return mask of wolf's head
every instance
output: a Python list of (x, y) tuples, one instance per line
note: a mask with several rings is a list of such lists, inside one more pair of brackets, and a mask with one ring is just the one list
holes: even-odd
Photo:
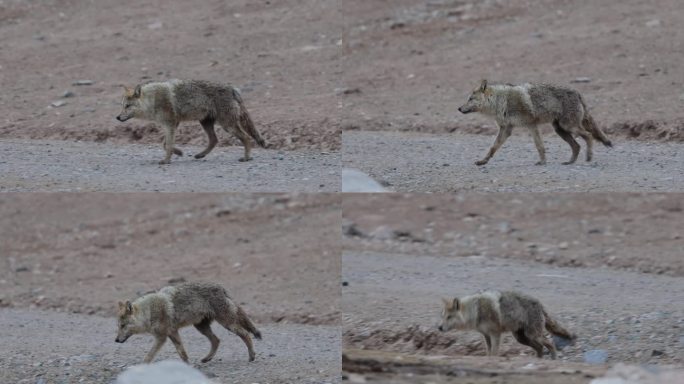
[(143, 109), (141, 105), (142, 91), (141, 85), (137, 85), (134, 89), (125, 86), (124, 94), (122, 100), (122, 109), (120, 114), (116, 118), (118, 121), (123, 122), (132, 118), (137, 117), (142, 117)]
[(481, 85), (477, 88), (473, 90), (468, 100), (465, 104), (458, 108), (459, 111), (465, 114), (476, 112), (482, 112), (485, 106), (487, 97), (491, 95), (491, 89), (488, 87), (487, 80), (482, 80)]
[(442, 299), (444, 305), (441, 316), (441, 322), (438, 328), (440, 331), (445, 332), (454, 329), (460, 329), (466, 327), (466, 320), (463, 314), (461, 303), (457, 297), (452, 299)]
[(119, 301), (118, 306), (118, 332), (115, 341), (119, 343), (124, 343), (131, 335), (143, 332), (139, 321), (136, 317), (139, 311), (138, 307), (129, 301), (123, 302)]

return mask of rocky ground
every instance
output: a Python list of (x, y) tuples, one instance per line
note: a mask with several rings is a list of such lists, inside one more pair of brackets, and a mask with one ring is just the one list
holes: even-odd
[(158, 165), (164, 153), (159, 145), (143, 144), (121, 145), (104, 143), (12, 139), (0, 141), (0, 172), (3, 176), (0, 180), (0, 192), (54, 191), (63, 192), (91, 192), (95, 191), (116, 192), (145, 191), (168, 192), (219, 192), (223, 191), (276, 192), (288, 191), (309, 192), (334, 192), (340, 190), (340, 153), (313, 150), (283, 151), (257, 149), (252, 152), (253, 160), (247, 163), (238, 161), (243, 155), (242, 147), (217, 148), (207, 157), (198, 161), (191, 156), (204, 148), (193, 146), (180, 146), (187, 154), (183, 157), (174, 156), (170, 165)]
[(595, 145), (593, 162), (584, 162), (584, 147), (577, 162), (572, 165), (562, 165), (570, 156), (570, 147), (555, 134), (544, 135), (548, 164), (541, 166), (535, 164), (539, 159), (531, 137), (525, 132), (511, 137), (486, 166), (478, 166), (473, 163), (484, 157), (494, 140), (494, 135), (401, 133), (397, 132), (345, 132), (343, 136), (344, 150), (342, 163), (345, 167), (356, 168), (368, 174), (392, 191), (403, 192), (449, 192), (464, 191), (487, 192), (654, 192), (684, 191), (684, 145), (680, 143), (666, 143), (618, 140), (613, 148)]
[[(171, 194), (162, 196), (145, 194), (34, 194), (6, 194), (0, 198), (0, 264), (0, 301), (4, 347), (0, 359), (2, 382), (25, 382), (67, 383), (92, 380), (106, 382), (127, 366), (139, 363), (149, 347), (150, 337), (137, 337), (122, 345), (114, 343), (116, 301), (129, 299), (178, 281), (207, 280), (223, 283), (264, 332), (264, 341), (256, 344), (259, 357), (256, 364), (248, 364), (244, 345), (226, 332), (216, 330), (224, 342), (219, 352), (220, 359), (199, 368), (219, 382), (339, 382), (339, 240), (340, 197), (332, 194), (279, 195)], [(207, 341), (190, 329), (184, 332), (185, 342), (194, 363), (205, 352)], [(173, 347), (167, 345), (161, 357), (174, 358)]]
[[(440, 333), (436, 330), (442, 297), (467, 294), (488, 289), (515, 289), (537, 296), (560, 321), (579, 335), (576, 343), (563, 349), (559, 356), (560, 366), (532, 357), (531, 350), (518, 344), (508, 335), (494, 366), (510, 372), (492, 376), (473, 374), (473, 383), (518, 383), (512, 377), (531, 370), (541, 372), (574, 364), (596, 364), (600, 367), (621, 363), (682, 367), (684, 363), (684, 311), (681, 248), (682, 237), (677, 230), (682, 224), (678, 206), (682, 196), (653, 194), (473, 195), (380, 195), (350, 196), (344, 202), (345, 237), (343, 243), (343, 344), (345, 349), (362, 349), (433, 356), (474, 357), (457, 363), (458, 369), (467, 371), (483, 364), (484, 351), (479, 334), (471, 332)], [(558, 374), (555, 383), (588, 382), (589, 376), (576, 381), (564, 374)], [(388, 370), (403, 377), (410, 369)], [(386, 376), (372, 374), (368, 379), (389, 380)]]

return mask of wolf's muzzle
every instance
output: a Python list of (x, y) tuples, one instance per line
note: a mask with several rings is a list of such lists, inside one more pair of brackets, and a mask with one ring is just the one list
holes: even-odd
[(129, 119), (129, 117), (125, 117), (121, 115), (117, 115), (119, 116), (116, 116), (116, 119), (121, 122), (124, 122)]

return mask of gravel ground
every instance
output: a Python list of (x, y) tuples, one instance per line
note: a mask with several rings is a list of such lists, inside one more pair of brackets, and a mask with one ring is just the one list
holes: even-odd
[[(558, 354), (561, 361), (584, 362), (583, 353), (592, 350), (607, 350), (607, 363), (623, 362), (641, 364), (684, 364), (684, 279), (601, 269), (562, 268), (537, 264), (480, 257), (436, 257), (411, 254), (397, 254), (344, 251), (342, 278), (348, 285), (343, 290), (342, 308), (343, 312), (344, 347), (378, 349), (417, 353), (484, 356), (480, 335), (475, 332), (457, 332), (441, 333), (436, 330), (441, 304), (441, 297), (470, 294), (484, 289), (519, 290), (538, 297), (556, 318), (579, 336), (576, 344), (565, 348)], [(501, 359), (514, 356), (532, 356), (532, 350), (515, 342), (508, 334), (502, 339)]]
[[(153, 343), (151, 336), (134, 336), (124, 344), (115, 343), (116, 324), (114, 318), (57, 313), (53, 312), (1, 309), (0, 314), (0, 337), (3, 341), (3, 346), (0, 350), (0, 383), (75, 383), (79, 382), (100, 383), (109, 382), (128, 366), (140, 363)], [(191, 364), (218, 383), (327, 383), (340, 382), (340, 327), (285, 324), (258, 325), (264, 335), (263, 340), (254, 342), (257, 355), (255, 362), (248, 362), (246, 348), (238, 338), (214, 324), (213, 328), (222, 342), (214, 360), (206, 364), (198, 362), (209, 350), (208, 341), (191, 327), (182, 329), (181, 333)], [(179, 359), (171, 343), (166, 343), (155, 360)]]
[(494, 140), (493, 136), (461, 134), (429, 134), (386, 132), (369, 132), (356, 131), (343, 133), (343, 166), (359, 169), (373, 177), (392, 190), (400, 192), (449, 192), (467, 190), (487, 192), (608, 191), (612, 192), (629, 191), (684, 191), (684, 145), (676, 143), (663, 143), (617, 140), (613, 149), (596, 145), (594, 159), (590, 164), (583, 161), (584, 146), (580, 158), (574, 165), (562, 165), (570, 156), (569, 146), (553, 133), (544, 136), (547, 155), (547, 165), (537, 167), (538, 156), (531, 138), (523, 133), (511, 137), (487, 165), (480, 167), (473, 164), (485, 155)]
[(254, 150), (252, 161), (245, 163), (237, 161), (242, 155), (242, 147), (218, 147), (205, 159), (197, 160), (189, 156), (202, 151), (201, 147), (180, 146), (186, 157), (174, 157), (170, 165), (158, 165), (163, 153), (160, 145), (145, 145), (133, 144), (117, 145), (105, 143), (7, 139), (0, 141), (0, 172), (3, 176), (0, 182), (0, 192), (25, 191), (95, 191), (121, 192), (132, 191), (183, 192), (280, 192), (284, 191), (311, 192), (340, 191), (340, 155), (336, 152), (325, 152), (309, 150), (293, 151)]

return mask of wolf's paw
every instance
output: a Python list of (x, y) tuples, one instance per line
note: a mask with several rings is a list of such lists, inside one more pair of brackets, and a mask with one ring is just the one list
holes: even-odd
[(562, 163), (562, 165), (570, 165), (574, 163), (576, 161), (572, 160), (571, 161), (567, 161)]
[(480, 160), (475, 162), (476, 165), (480, 166), (484, 165), (488, 163), (488, 160)]
[(212, 360), (213, 357), (206, 357), (202, 359), (201, 360), (202, 363), (206, 363)]
[(244, 162), (252, 160), (252, 157), (246, 158), (248, 157), (243, 157), (239, 159), (240, 162)]
[(205, 154), (199, 153), (201, 154), (197, 154), (193, 157), (196, 159), (201, 159), (205, 157)]

